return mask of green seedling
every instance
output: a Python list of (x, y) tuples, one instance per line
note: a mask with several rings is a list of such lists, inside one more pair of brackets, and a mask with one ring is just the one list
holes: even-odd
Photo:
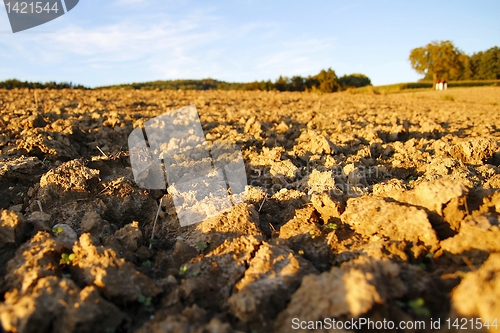
[(208, 246), (209, 245), (205, 242), (200, 242), (196, 243), (196, 248), (200, 251), (204, 251)]
[(152, 304), (152, 298), (150, 295), (149, 297), (145, 296), (142, 294), (140, 294), (138, 298), (138, 302), (143, 305), (144, 305), (144, 309), (148, 312), (153, 312), (154, 310), (154, 308)]
[(159, 243), (158, 242), (158, 240), (154, 239), (149, 239), (149, 243), (154, 245), (155, 244)]
[(152, 264), (150, 260), (145, 260), (147, 261), (142, 262), (142, 266), (147, 267), (151, 267), (151, 263)]
[(316, 235), (315, 237), (315, 231), (314, 230), (310, 230), (309, 233), (310, 234), (312, 239), (315, 239)]
[(198, 274), (198, 272), (193, 271), (187, 274), (189, 275), (187, 276), (192, 277), (196, 277)]
[(432, 253), (428, 253), (425, 257), (430, 259), (434, 258), (434, 254)]
[(61, 227), (55, 227), (51, 229), (53, 230), (52, 231), (56, 236), (63, 232), (63, 228)]
[(64, 253), (61, 255), (60, 264), (68, 264), (72, 262), (76, 257), (77, 256), (73, 253), (70, 254)]
[(336, 230), (338, 226), (336, 225), (338, 224), (333, 223), (329, 223), (325, 225), (324, 228), (329, 229)]
[(430, 313), (429, 309), (425, 306), (425, 302), (423, 298), (417, 298), (408, 302), (408, 306), (412, 311), (415, 315), (421, 316), (430, 317)]
[(153, 297), (147, 297), (141, 294), (140, 294), (138, 298), (138, 302), (143, 304), (148, 307), (151, 306), (152, 298)]
[(179, 275), (181, 275), (181, 276), (185, 274), (187, 272), (188, 266), (189, 265), (185, 264), (181, 266), (179, 270)]

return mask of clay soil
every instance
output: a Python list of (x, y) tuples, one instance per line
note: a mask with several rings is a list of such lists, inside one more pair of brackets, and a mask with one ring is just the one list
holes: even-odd
[[(381, 95), (252, 92), (24, 90), (0, 90), (0, 328), (7, 332), (307, 332), (321, 320), (326, 326), (316, 331), (329, 332), (326, 318), (342, 321), (364, 318), (374, 321), (393, 321), (396, 327), (378, 330), (389, 332), (460, 331), (446, 322), (465, 324), (467, 331), (500, 332), (493, 324), (500, 324), (500, 147), (500, 87), (489, 87)], [(196, 104), (207, 140), (237, 143), (243, 153), (248, 183), (246, 199), (229, 211), (189, 227), (180, 226), (168, 191), (142, 189), (134, 182), (126, 139), (133, 129), (151, 118), (188, 104)], [(424, 321), (426, 328), (398, 329), (399, 322)], [(475, 317), (493, 325), (478, 329)], [(368, 332), (367, 326), (339, 331)], [(440, 319), (440, 331), (429, 325)]]

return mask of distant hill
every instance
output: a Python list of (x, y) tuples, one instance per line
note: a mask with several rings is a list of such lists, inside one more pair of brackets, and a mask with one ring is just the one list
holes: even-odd
[[(193, 79), (157, 81), (123, 84), (98, 87), (93, 89), (110, 89), (161, 90), (243, 90), (250, 91), (254, 90), (267, 91), (306, 91), (335, 92), (353, 88), (363, 87), (371, 84), (371, 80), (366, 76), (362, 74), (357, 74), (345, 75), (339, 78), (332, 69), (324, 70), (313, 76), (304, 77), (298, 76), (289, 77), (285, 76), (281, 76), (273, 82), (271, 80), (265, 81), (257, 81), (245, 83), (229, 82), (221, 81), (209, 78), (198, 80)], [(63, 83), (50, 82), (44, 83), (21, 81), (14, 79), (10, 79), (0, 83), (0, 88), (9, 89), (21, 88), (40, 89), (91, 89), (82, 85), (75, 85), (71, 83), (61, 82)]]
[(311, 91), (332, 92), (341, 91), (350, 88), (362, 87), (371, 84), (371, 80), (366, 76), (362, 74), (357, 74), (345, 75), (339, 78), (332, 69), (322, 71), (316, 75), (307, 77), (295, 76), (291, 77), (281, 76), (273, 82), (271, 80), (265, 81), (257, 81), (245, 83), (229, 82), (221, 81), (209, 78), (200, 80), (178, 80), (156, 81), (126, 84), (99, 87), (95, 89), (119, 89), (166, 90), (242, 90), (250, 91), (252, 90), (269, 91)]
[(34, 89), (90, 89), (82, 85), (76, 85), (71, 82), (67, 83), (68, 82), (55, 83), (57, 82), (50, 82), (42, 83), (36, 82), (20, 81), (16, 79), (9, 79), (4, 81), (0, 81), (0, 88), (7, 89), (25, 88)]

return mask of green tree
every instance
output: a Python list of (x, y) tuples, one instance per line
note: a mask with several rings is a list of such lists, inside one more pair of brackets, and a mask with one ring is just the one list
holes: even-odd
[(500, 49), (496, 46), (491, 48), (486, 51), (478, 53), (472, 56), (475, 57), (475, 78), (478, 79), (489, 80), (500, 79)]
[(411, 51), (409, 58), (412, 68), (418, 72), (424, 74), (426, 78), (432, 77), (435, 83), (438, 79), (451, 80), (457, 80), (462, 74), (464, 69), (461, 61), (463, 57), (460, 57), (463, 53), (454, 46), (451, 41), (443, 41), (439, 42), (435, 41), (423, 47), (416, 48)]
[(335, 72), (330, 68), (327, 71), (323, 70), (313, 78), (317, 80), (318, 84), (317, 89), (318, 89), (322, 92), (335, 92), (341, 90), (341, 87), (338, 81), (338, 78)]
[(346, 75), (342, 76), (339, 80), (339, 83), (344, 90), (351, 87), (354, 88), (366, 86), (371, 84), (371, 80), (366, 76), (362, 74), (360, 74), (354, 73), (356, 74)]
[(274, 89), (274, 84), (269, 80), (267, 81), (261, 81), (259, 84), (259, 89), (263, 91), (270, 91)]
[(305, 79), (300, 76), (294, 76), (291, 78), (290, 87), (290, 91), (304, 91), (305, 89)]
[(274, 85), (277, 90), (280, 91), (287, 91), (287, 89), (289, 81), (288, 77), (284, 77), (280, 76), (276, 81)]
[(462, 67), (462, 71), (457, 80), (470, 80), (474, 78), (474, 68), (472, 60), (467, 54), (460, 54), (459, 56), (459, 60)]

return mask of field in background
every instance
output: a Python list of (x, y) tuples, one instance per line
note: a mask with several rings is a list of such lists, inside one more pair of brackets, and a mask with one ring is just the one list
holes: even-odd
[[(415, 91), (416, 90), (428, 90), (433, 88), (433, 81), (423, 81), (421, 82), (400, 83), (388, 85), (374, 86), (368, 86), (357, 88), (347, 90), (348, 93), (357, 94), (387, 94), (405, 92), (409, 90)], [(448, 88), (481, 87), (484, 86), (500, 86), (500, 80), (483, 80), (479, 81), (450, 81), (448, 84)]]
[(466, 88), (460, 87), (450, 89), (445, 91), (427, 90), (422, 90), (414, 91), (410, 90), (402, 91), (402, 94), (417, 98), (435, 100), (441, 100), (462, 103), (484, 104), (496, 106), (500, 105), (500, 87), (494, 87), (470, 87)]

